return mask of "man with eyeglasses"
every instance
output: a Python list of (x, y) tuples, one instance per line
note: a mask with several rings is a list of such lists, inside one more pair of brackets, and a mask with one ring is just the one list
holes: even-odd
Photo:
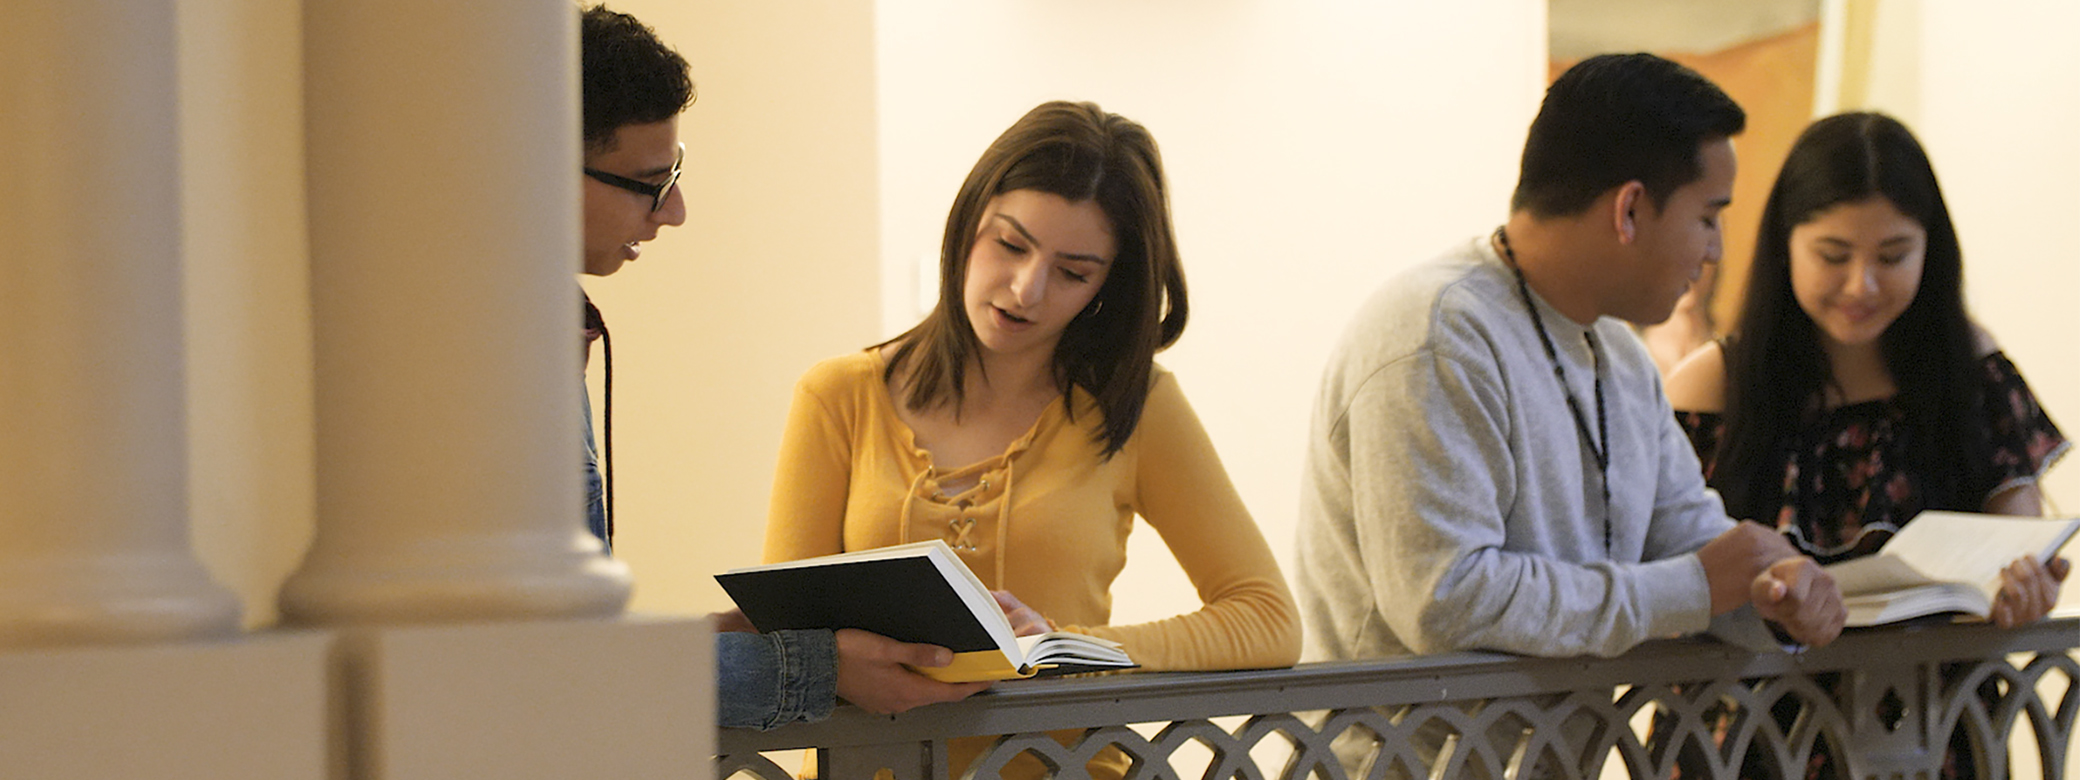
[[(686, 153), (677, 138), (678, 116), (694, 99), (688, 63), (637, 19), (599, 6), (584, 10), (581, 22), (583, 125), (583, 272), (597, 276), (611, 275), (640, 255), (642, 244), (655, 238), (663, 227), (684, 224), (687, 206), (677, 185)], [(838, 696), (868, 711), (883, 714), (966, 697), (986, 687), (986, 683), (954, 685), (933, 681), (906, 668), (945, 666), (953, 657), (946, 648), (908, 643), (853, 629), (758, 633), (735, 611), (716, 615), (719, 726), (765, 728), (828, 717)], [(585, 413), (585, 471), (588, 482), (587, 527), (606, 544), (612, 541), (610, 491), (603, 491), (588, 401)], [(588, 298), (584, 304), (588, 362), (591, 341), (608, 337), (603, 319)], [(610, 395), (612, 363), (610, 342), (605, 349)]]
[[(685, 151), (678, 139), (678, 115), (694, 100), (694, 90), (687, 63), (635, 18), (601, 8), (587, 9), (582, 18), (583, 172), (583, 272), (606, 277), (640, 255), (641, 244), (655, 238), (663, 227), (682, 225), (685, 220), (685, 202), (676, 185)], [(588, 397), (585, 412), (585, 460), (588, 529), (612, 550), (611, 486), (603, 486)], [(612, 343), (599, 310), (586, 298), (584, 308), (588, 364), (592, 341), (606, 339), (608, 437), (612, 437)]]

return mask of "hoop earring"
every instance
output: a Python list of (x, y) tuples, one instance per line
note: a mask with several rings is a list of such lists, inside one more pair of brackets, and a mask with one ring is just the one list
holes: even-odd
[(1103, 299), (1096, 299), (1077, 316), (1080, 318), (1090, 318), (1095, 316), (1102, 311), (1104, 303)]

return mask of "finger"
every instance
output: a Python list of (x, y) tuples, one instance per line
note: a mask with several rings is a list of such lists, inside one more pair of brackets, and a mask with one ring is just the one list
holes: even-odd
[(1781, 578), (1785, 583), (1785, 599), (1797, 604), (1803, 605), (1807, 603), (1811, 594), (1813, 579), (1802, 559), (1789, 566), (1790, 571), (1784, 573)]
[(1808, 643), (1814, 646), (1823, 646), (1838, 638), (1844, 629), (1846, 614), (1842, 613), (1825, 624), (1822, 635)]
[(992, 590), (991, 594), (998, 606), (1007, 614), (1014, 614), (1027, 607), (1014, 594), (1006, 590)]
[(2053, 576), (2047, 566), (2040, 562), (2032, 561), (2035, 572), (2034, 584), (2034, 610), (2028, 618), (2032, 622), (2043, 617), (2056, 607), (2060, 588), (2060, 581)]
[(1993, 616), (1997, 625), (2003, 628), (2013, 628), (2034, 620), (2036, 608), (2030, 595), (2030, 587), (2026, 581), (2016, 580), (2003, 587), (1997, 597), (1997, 602)]
[(1767, 573), (1776, 584), (1772, 589), (1772, 602), (1781, 604), (1795, 614), (1803, 612), (1812, 593), (1815, 578), (1810, 559), (1799, 558), (1785, 560), (1771, 566)]
[(2018, 561), (2004, 566), (2000, 572), (2001, 584), (1995, 595), (1993, 604), (1989, 612), (1989, 619), (1996, 625), (2002, 628), (2012, 628), (2015, 623), (2015, 606), (2019, 599), (2019, 592), (2025, 586), (2017, 570)]
[(2055, 597), (2055, 586), (2048, 571), (2042, 563), (2029, 556), (2025, 556), (2010, 566), (2014, 570), (2015, 588), (2015, 597), (2011, 618), (2016, 625), (2032, 622), (2050, 609), (2051, 602)]
[(1805, 643), (1812, 646), (1824, 645), (1838, 637), (1842, 630), (1847, 614), (1833, 588), (1826, 588), (1815, 594), (1815, 598), (1811, 599), (1802, 614), (1802, 624), (1805, 628)]
[(1783, 534), (1770, 527), (1749, 521), (1759, 533), (1757, 552), (1772, 563), (1800, 555)]
[(932, 668), (944, 667), (954, 662), (954, 654), (946, 648), (934, 645), (901, 643), (896, 650), (896, 661), (913, 667)]
[(1825, 638), (1832, 638), (1827, 635), (1832, 619), (1832, 610), (1827, 600), (1818, 598), (1804, 600), (1800, 605), (1799, 616), (1800, 623), (1808, 628), (1809, 637), (1806, 644), (1819, 644)]
[(2055, 581), (2062, 583), (2070, 573), (2071, 567), (2070, 561), (2062, 557), (2056, 557), (2046, 564), (2047, 569)]
[(1750, 589), (1750, 597), (1758, 608), (1766, 611), (1778, 605), (1788, 593), (1788, 587), (1770, 571), (1766, 570), (1752, 581)]
[(2031, 556), (2023, 556), (2010, 564), (2009, 568), (2013, 573), (2016, 580), (2028, 586), (2034, 586), (2041, 580), (2049, 580), (2049, 573), (2042, 563)]
[(2023, 617), (2023, 622), (2032, 622), (2048, 613), (2055, 603), (2058, 590), (2058, 583), (2043, 563), (2032, 558), (2028, 562), (2029, 576), (2028, 587), (2029, 597), (2028, 610)]
[(1808, 559), (1799, 568), (1802, 585), (1800, 597), (1800, 622), (1805, 632), (1804, 643), (1814, 646), (1826, 645), (1840, 635), (1846, 619), (1846, 612), (1841, 600), (1839, 590), (1831, 576)]

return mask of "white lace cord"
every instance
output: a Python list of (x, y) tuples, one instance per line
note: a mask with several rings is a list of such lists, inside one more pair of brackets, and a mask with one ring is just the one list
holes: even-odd
[(1015, 456), (1007, 456), (1005, 460), (1004, 473), (1004, 488), (999, 513), (995, 556), (996, 580), (995, 589), (1004, 590), (1005, 565), (1008, 540), (1009, 511), (1013, 494)]

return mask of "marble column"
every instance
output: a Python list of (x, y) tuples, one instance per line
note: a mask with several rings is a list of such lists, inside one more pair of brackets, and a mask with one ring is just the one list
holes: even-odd
[(238, 630), (240, 604), (204, 572), (189, 544), (182, 304), (181, 225), (175, 67), (175, 0), (33, 0), (9, 5), (0, 28), (0, 346), (0, 648), (143, 642), (228, 635)]
[(317, 527), (312, 547), (279, 596), (284, 619), (304, 624), (353, 625), (616, 615), (626, 606), (629, 575), (583, 530), (580, 483), (579, 136), (576, 7), (566, 0), (306, 0), (304, 7), (306, 134), (314, 357)]

